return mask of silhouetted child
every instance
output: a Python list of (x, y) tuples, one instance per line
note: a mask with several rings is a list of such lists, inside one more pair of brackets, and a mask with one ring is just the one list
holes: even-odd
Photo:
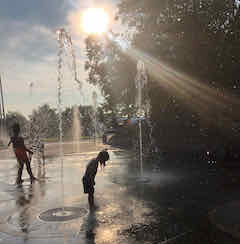
[(21, 184), (23, 182), (22, 177), (22, 171), (24, 166), (24, 162), (26, 165), (27, 171), (30, 177), (31, 184), (36, 179), (33, 175), (32, 172), (29, 158), (26, 152), (27, 152), (31, 155), (33, 152), (25, 147), (24, 140), (23, 138), (19, 136), (20, 131), (20, 127), (18, 123), (15, 123), (12, 128), (13, 130), (13, 135), (10, 139), (10, 140), (8, 144), (9, 147), (12, 142), (14, 152), (15, 152), (16, 157), (19, 164), (18, 174), (16, 182), (17, 184)]
[(94, 206), (94, 193), (95, 177), (97, 172), (98, 166), (99, 161), (100, 163), (100, 164), (105, 166), (105, 163), (108, 159), (109, 161), (109, 155), (107, 151), (105, 150), (103, 151), (102, 151), (98, 154), (97, 158), (93, 158), (88, 164), (84, 175), (82, 179), (84, 191), (85, 194), (88, 194), (88, 199), (90, 210), (93, 210)]

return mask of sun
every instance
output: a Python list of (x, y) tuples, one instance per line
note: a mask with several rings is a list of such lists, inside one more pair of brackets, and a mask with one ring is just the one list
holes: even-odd
[(109, 17), (105, 10), (101, 8), (89, 8), (82, 14), (82, 18), (81, 22), (83, 30), (87, 33), (90, 34), (101, 34), (107, 31), (109, 21)]

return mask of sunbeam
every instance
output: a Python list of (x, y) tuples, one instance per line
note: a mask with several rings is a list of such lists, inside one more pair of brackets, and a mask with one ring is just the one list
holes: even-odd
[(240, 118), (239, 113), (233, 113), (234, 110), (240, 106), (240, 102), (237, 98), (230, 94), (225, 91), (223, 92), (219, 89), (211, 87), (201, 82), (201, 83), (195, 79), (172, 68), (168, 65), (145, 53), (135, 48), (131, 47), (125, 51), (126, 55), (135, 60), (141, 60), (144, 62), (150, 76), (154, 77), (158, 81), (160, 86), (167, 91), (171, 93), (175, 96), (183, 100), (184, 103), (189, 106), (202, 117), (206, 121), (212, 122), (218, 119), (230, 122), (234, 120), (239, 120)]

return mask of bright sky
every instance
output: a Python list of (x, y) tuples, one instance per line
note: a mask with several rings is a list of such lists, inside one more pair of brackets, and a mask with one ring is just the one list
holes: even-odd
[(78, 77), (83, 83), (83, 89), (80, 94), (78, 87), (71, 77), (70, 73), (66, 68), (64, 73), (63, 98), (63, 102), (67, 107), (76, 104), (92, 104), (92, 92), (97, 89), (92, 87), (85, 82), (86, 74), (84, 71), (85, 47), (83, 41), (86, 36), (80, 27), (80, 17), (84, 11), (90, 7), (99, 7), (104, 8), (109, 15), (110, 21), (110, 28), (116, 31), (119, 26), (113, 21), (117, 0), (24, 0), (1, 1), (0, 12), (0, 30), (1, 34), (0, 43), (0, 72), (2, 79), (5, 98), (5, 107), (6, 111), (18, 111), (25, 115), (29, 115), (33, 109), (48, 102), (52, 107), (57, 107), (57, 56), (58, 46), (56, 38), (56, 30), (63, 27), (72, 35), (73, 45), (76, 53)]

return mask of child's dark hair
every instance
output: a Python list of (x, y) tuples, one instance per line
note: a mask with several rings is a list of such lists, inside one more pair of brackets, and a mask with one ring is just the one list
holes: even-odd
[(102, 161), (102, 160), (105, 161), (109, 160), (109, 154), (106, 150), (102, 150), (104, 151), (101, 151), (98, 155), (99, 160)]
[(18, 134), (20, 131), (20, 125), (18, 123), (14, 123), (12, 127), (13, 132), (14, 134)]

